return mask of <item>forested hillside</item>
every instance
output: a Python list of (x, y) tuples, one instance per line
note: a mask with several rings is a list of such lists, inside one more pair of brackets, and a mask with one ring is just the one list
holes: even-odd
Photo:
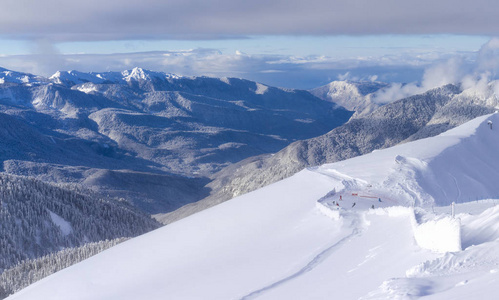
[(102, 240), (136, 236), (159, 227), (158, 223), (145, 214), (130, 206), (127, 202), (98, 198), (90, 192), (73, 187), (59, 187), (29, 178), (0, 174), (0, 253), (0, 270), (4, 270), (23, 260), (32, 259), (69, 247), (76, 247), (91, 242), (97, 242)]

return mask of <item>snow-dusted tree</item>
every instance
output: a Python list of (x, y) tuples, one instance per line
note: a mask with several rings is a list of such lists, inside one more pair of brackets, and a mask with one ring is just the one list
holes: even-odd
[(145, 214), (135, 209), (126, 202), (99, 198), (89, 191), (79, 189), (77, 186), (56, 186), (26, 177), (0, 174), (0, 254), (0, 271), (9, 267), (23, 260), (32, 259), (70, 247), (78, 247), (90, 242), (97, 242), (102, 240), (136, 236), (159, 227), (158, 223)]
[(118, 239), (102, 241), (94, 243), (89, 243), (77, 248), (69, 248), (35, 259), (22, 261), (9, 269), (0, 274), (0, 299), (2, 299), (10, 294), (14, 293), (29, 285), (54, 273), (90, 257), (111, 247), (126, 240), (126, 238), (120, 238)]

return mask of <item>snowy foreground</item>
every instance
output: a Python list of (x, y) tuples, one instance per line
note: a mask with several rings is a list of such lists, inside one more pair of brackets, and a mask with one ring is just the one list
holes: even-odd
[[(422, 297), (426, 299), (496, 299), (499, 288), (499, 205), (499, 173), (499, 114), (481, 117), (436, 137), (409, 143), (341, 162), (305, 170), (290, 178), (222, 204), (114, 247), (98, 255), (55, 274), (19, 292), (7, 299), (302, 299), (412, 299)], [(450, 203), (454, 201), (459, 204), (455, 205), (456, 216), (452, 219)], [(497, 128), (491, 129), (487, 121), (492, 121)]]

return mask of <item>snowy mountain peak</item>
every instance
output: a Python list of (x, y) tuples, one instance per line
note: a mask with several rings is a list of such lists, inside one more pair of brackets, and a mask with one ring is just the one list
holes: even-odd
[(104, 82), (104, 78), (100, 77), (96, 74), (77, 71), (72, 70), (70, 71), (58, 71), (48, 79), (57, 84), (61, 84), (70, 86), (78, 84), (89, 82), (96, 83), (100, 83)]
[(324, 100), (333, 102), (342, 106), (349, 110), (356, 111), (356, 115), (361, 115), (368, 114), (380, 106), (372, 100), (375, 98), (375, 92), (389, 85), (387, 83), (377, 82), (362, 82), (340, 81), (333, 81), (326, 85), (310, 90), (312, 94)]
[(123, 80), (127, 81), (136, 80), (152, 80), (153, 78), (160, 79), (176, 78), (180, 78), (181, 77), (173, 74), (161, 72), (156, 72), (148, 70), (143, 69), (138, 67), (133, 68), (135, 69), (130, 70), (126, 70), (122, 72), (123, 78)]
[(164, 80), (172, 78), (176, 79), (182, 77), (177, 75), (168, 73), (151, 71), (137, 67), (130, 70), (126, 70), (121, 72), (92, 72), (88, 73), (77, 71), (58, 71), (48, 79), (55, 83), (70, 86), (86, 83), (92, 83), (97, 84), (108, 83), (123, 84), (127, 82), (143, 80), (148, 81), (155, 79)]
[(348, 93), (353, 95), (364, 96), (371, 94), (377, 91), (382, 88), (389, 86), (387, 83), (380, 82), (362, 81), (358, 82), (348, 81), (332, 81), (324, 87), (328, 87), (328, 94), (333, 95), (343, 93)]
[(34, 75), (27, 73), (17, 72), (6, 69), (0, 67), (0, 84), (9, 83), (28, 84), (39, 83), (43, 83), (47, 82), (47, 79), (43, 77)]
[(345, 81), (333, 81), (326, 85), (328, 88), (328, 95), (334, 95), (342, 93), (347, 93), (352, 94), (356, 96), (360, 96), (360, 93), (357, 87), (353, 84), (349, 82)]

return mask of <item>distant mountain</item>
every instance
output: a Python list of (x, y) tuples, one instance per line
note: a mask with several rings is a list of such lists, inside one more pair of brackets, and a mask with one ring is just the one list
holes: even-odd
[(174, 212), (160, 217), (163, 222), (167, 223), (240, 195), (257, 189), (292, 175), (306, 167), (339, 161), (405, 142), (437, 135), (476, 117), (496, 111), (499, 107), (499, 102), (493, 92), (498, 82), (492, 82), (486, 91), (477, 92), (473, 89), (462, 91), (459, 86), (449, 85), (431, 90), (425, 93), (407, 98), (382, 106), (370, 114), (353, 118), (347, 123), (321, 136), (305, 140), (295, 142), (275, 154), (252, 157), (223, 169), (214, 175), (208, 187), (212, 190), (210, 196), (198, 202), (190, 204)]
[(389, 84), (380, 82), (361, 82), (339, 81), (334, 81), (326, 85), (310, 90), (311, 93), (321, 99), (335, 103), (351, 111), (355, 112), (354, 116), (357, 116), (369, 114), (382, 105), (376, 101), (376, 92), (384, 88), (389, 86)]
[(138, 81), (142, 80), (147, 81), (173, 79), (178, 79), (182, 77), (180, 76), (168, 73), (150, 71), (137, 67), (131, 70), (126, 70), (122, 72), (93, 72), (87, 73), (74, 70), (70, 71), (58, 71), (48, 79), (57, 84), (61, 84), (70, 87), (80, 84), (86, 83), (103, 84), (107, 83), (122, 84), (132, 81)]
[(38, 76), (26, 73), (12, 71), (0, 67), (0, 84), (11, 83), (32, 84), (47, 83), (50, 81), (42, 76)]
[(28, 82), (11, 80), (0, 85), (0, 156), (3, 172), (35, 177), (45, 181), (79, 183), (107, 195), (126, 198), (148, 213), (168, 212), (208, 196), (209, 190), (205, 186), (212, 174), (231, 164), (255, 155), (275, 152), (295, 141), (321, 135), (346, 122), (353, 113), (332, 103), (324, 101), (306, 91), (281, 89), (242, 79), (228, 78), (186, 77), (136, 68), (121, 72), (85, 73), (76, 71), (58, 72), (48, 79), (4, 70), (12, 78), (28, 78)]

